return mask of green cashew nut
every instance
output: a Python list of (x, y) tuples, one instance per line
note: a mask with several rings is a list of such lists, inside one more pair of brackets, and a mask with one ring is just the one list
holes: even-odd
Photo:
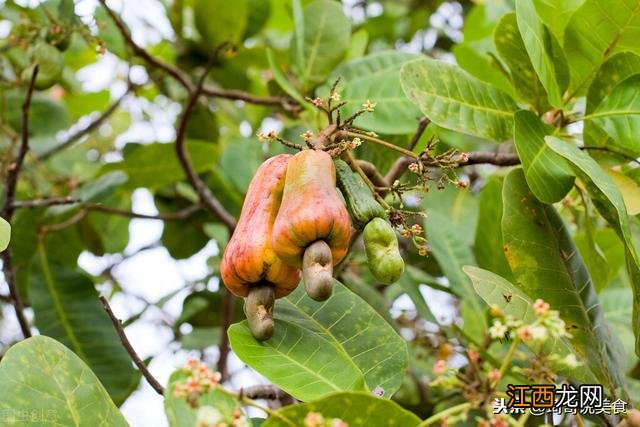
[(384, 284), (391, 284), (397, 281), (401, 276), (404, 270), (404, 262), (399, 251), (398, 243), (396, 235), (392, 227), (388, 222), (381, 218), (374, 218), (365, 226), (363, 234), (364, 242), (369, 268), (375, 278)]

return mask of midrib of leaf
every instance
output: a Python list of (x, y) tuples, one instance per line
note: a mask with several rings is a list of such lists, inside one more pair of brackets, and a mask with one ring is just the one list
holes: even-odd
[(59, 382), (57, 377), (54, 374), (52, 377), (62, 395), (64, 396), (66, 405), (69, 412), (73, 419), (75, 425), (80, 427), (80, 416), (77, 412), (72, 404), (73, 396), (72, 396), (74, 389), (69, 394), (65, 393), (65, 392), (62, 386)]
[[(307, 313), (295, 304), (294, 304), (286, 298), (284, 301), (289, 304), (293, 305), (302, 314), (307, 318), (320, 330), (328, 337), (330, 342), (332, 342), (334, 347), (344, 356), (349, 360), (352, 360), (350, 355), (346, 351), (342, 345), (335, 337), (333, 334), (331, 334), (329, 329), (327, 329), (321, 324), (312, 316)], [(316, 312), (320, 311), (326, 304), (328, 300), (327, 299), (316, 311)], [(354, 364), (357, 370), (361, 372), (361, 370)], [(304, 298), (304, 296), (300, 299)]]
[(38, 242), (38, 250), (41, 262), (41, 266), (47, 287), (52, 297), (54, 307), (59, 316), (61, 324), (62, 324), (74, 348), (74, 352), (84, 360), (89, 360), (82, 348), (72, 328), (64, 310), (58, 294), (55, 288), (53, 277), (49, 268), (47, 259), (46, 250), (42, 242)]
[(442, 99), (446, 101), (451, 103), (455, 103), (476, 110), (480, 110), (509, 117), (513, 117), (513, 112), (500, 110), (487, 107), (480, 105), (474, 104), (470, 104), (461, 100), (449, 97), (443, 95), (439, 95), (435, 93), (426, 91), (423, 89), (413, 89), (417, 92), (421, 93), (437, 98)]
[(594, 113), (584, 116), (583, 120), (588, 120), (600, 117), (620, 116), (631, 115), (640, 115), (640, 110), (613, 110), (615, 111), (610, 111), (598, 113)]
[[(610, 18), (606, 10), (602, 10), (603, 14), (608, 18), (610, 22), (619, 29), (613, 39), (604, 51), (602, 55), (585, 79), (579, 84), (573, 92), (567, 96), (566, 100), (569, 100), (575, 96), (582, 88), (598, 71), (602, 65), (610, 56), (621, 37), (623, 32), (632, 20), (636, 17), (640, 15), (640, 3), (634, 8), (629, 15), (627, 21), (622, 26), (618, 26), (615, 20)], [(596, 6), (600, 7), (600, 4), (596, 2)]]
[[(340, 391), (343, 389), (331, 381), (326, 377), (321, 376), (315, 371), (308, 368), (308, 367), (292, 358), (286, 353), (280, 352), (277, 348), (273, 347), (275, 351), (277, 351), (281, 356), (309, 373), (314, 377), (318, 378), (320, 381), (324, 382), (330, 386), (334, 389)], [(285, 322), (283, 323), (292, 324), (288, 321), (280, 318), (280, 322)]]
[(323, 13), (320, 19), (320, 24), (317, 32), (316, 33), (309, 58), (305, 63), (304, 83), (308, 82), (308, 79), (312, 69), (313, 64), (315, 60), (319, 46), (321, 36), (323, 31), (325, 27), (326, 21), (327, 11), (323, 7)]

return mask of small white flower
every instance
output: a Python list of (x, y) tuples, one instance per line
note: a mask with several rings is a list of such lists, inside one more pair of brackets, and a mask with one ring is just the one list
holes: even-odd
[(197, 413), (196, 425), (199, 427), (211, 427), (215, 426), (221, 422), (223, 418), (219, 410), (214, 407), (210, 406), (202, 406)]
[(543, 326), (532, 326), (531, 329), (531, 337), (533, 340), (540, 341), (545, 341), (548, 337), (548, 333), (547, 329)]
[(560, 362), (571, 368), (577, 368), (581, 364), (577, 359), (576, 355), (572, 353), (568, 355)]
[(508, 330), (507, 326), (502, 323), (502, 322), (498, 320), (494, 320), (493, 324), (489, 329), (489, 333), (492, 339), (501, 339), (505, 337), (505, 335), (508, 331)]

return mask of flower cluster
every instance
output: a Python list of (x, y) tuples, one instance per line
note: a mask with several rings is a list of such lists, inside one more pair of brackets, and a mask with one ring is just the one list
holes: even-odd
[(309, 412), (306, 416), (304, 420), (304, 427), (348, 427), (347, 423), (341, 419), (338, 418), (326, 419), (324, 417), (321, 413), (315, 412)]
[[(213, 371), (205, 364), (194, 358), (189, 358), (186, 364), (186, 368), (190, 374), (187, 378), (177, 383), (173, 391), (173, 397), (186, 398), (187, 402), (193, 407), (198, 407), (198, 401), (201, 396), (218, 387), (221, 379), (221, 373)], [(228, 416), (223, 415), (218, 408), (206, 405), (204, 405), (198, 408), (196, 426), (199, 427), (248, 427), (248, 421), (246, 417), (239, 408), (235, 408), (232, 413)]]
[(540, 298), (533, 303), (533, 307), (536, 318), (533, 323), (527, 324), (511, 315), (504, 315), (499, 308), (492, 308), (492, 313), (499, 317), (493, 320), (493, 324), (489, 329), (490, 336), (494, 339), (507, 339), (516, 336), (524, 342), (528, 342), (532, 341), (542, 343), (546, 341), (549, 337), (553, 338), (570, 337), (566, 330), (565, 323), (559, 316), (558, 311), (550, 310), (550, 305)]
[(190, 358), (187, 362), (187, 368), (192, 374), (183, 382), (177, 383), (173, 393), (175, 397), (186, 397), (190, 400), (196, 400), (201, 395), (215, 388), (221, 380), (221, 373), (212, 371), (204, 364), (194, 358)]

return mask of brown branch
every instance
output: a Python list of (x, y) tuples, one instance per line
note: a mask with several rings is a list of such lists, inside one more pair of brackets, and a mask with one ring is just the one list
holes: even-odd
[[(407, 158), (403, 156), (397, 159), (385, 176), (385, 181), (391, 185), (399, 178), (402, 176), (408, 165), (412, 160), (407, 162)], [(413, 151), (413, 150), (419, 141), (431, 120), (424, 117), (419, 120), (418, 126), (407, 147), (408, 150)]]
[[(17, 158), (10, 164), (7, 176), (4, 204), (1, 215), (7, 222), (11, 222), (14, 211), (14, 202), (18, 178), (21, 171), (25, 156), (29, 149), (29, 113), (39, 67), (36, 65), (33, 70), (25, 99), (22, 106), (22, 116), (21, 143)], [(31, 333), (29, 324), (24, 314), (24, 306), (17, 288), (14, 268), (10, 248), (0, 254), (3, 261), (3, 271), (9, 290), (14, 309), (22, 332), (25, 338), (31, 337)]]
[(235, 297), (225, 286), (224, 291), (225, 293), (223, 299), (221, 330), (221, 339), (219, 347), (219, 356), (217, 368), (221, 375), (221, 381), (226, 381), (229, 375), (228, 370), (228, 357), (230, 350), (230, 345), (227, 333), (228, 328), (230, 327), (234, 317), (235, 311)]
[(254, 400), (258, 399), (273, 400), (285, 400), (291, 397), (290, 395), (277, 387), (273, 385), (258, 385), (242, 388), (240, 392), (242, 395)]
[(479, 152), (467, 152), (468, 160), (464, 162), (458, 162), (459, 166), (462, 166), (478, 164), (490, 164), (498, 166), (512, 166), (520, 164), (520, 160), (517, 154), (513, 153), (507, 153), (485, 152), (477, 151)]
[(294, 112), (299, 112), (301, 108), (299, 104), (294, 100), (286, 97), (268, 96), (267, 97), (257, 96), (247, 92), (233, 89), (221, 89), (203, 85), (202, 94), (215, 97), (224, 98), (231, 100), (238, 100), (257, 105), (270, 105), (282, 107), (284, 110)]
[(31, 209), (36, 208), (47, 207), (57, 205), (63, 205), (79, 203), (81, 200), (71, 197), (56, 197), (52, 198), (37, 199), (27, 200), (20, 200), (14, 201), (12, 205), (14, 209), (26, 208)]
[(177, 155), (182, 167), (186, 174), (190, 183), (197, 193), (202, 202), (213, 215), (227, 226), (231, 231), (235, 228), (236, 222), (235, 218), (229, 213), (199, 177), (192, 165), (190, 157), (186, 147), (186, 132), (188, 123), (192, 112), (202, 91), (202, 86), (209, 68), (203, 73), (196, 88), (190, 95), (185, 106), (178, 126), (175, 146)]
[(106, 0), (99, 0), (100, 2), (111, 18), (126, 42), (133, 50), (134, 54), (145, 60), (146, 62), (155, 67), (163, 70), (177, 81), (191, 94), (194, 90), (194, 86), (186, 75), (178, 68), (155, 57), (148, 52), (134, 41), (127, 27), (118, 15), (106, 5)]
[(156, 392), (161, 395), (164, 395), (164, 388), (150, 372), (133, 348), (126, 335), (122, 326), (122, 322), (115, 316), (106, 298), (100, 295), (100, 300), (105, 310), (113, 324), (117, 332), (123, 346), (141, 373)]
[(102, 113), (86, 126), (70, 135), (61, 143), (53, 147), (47, 151), (39, 155), (36, 159), (38, 161), (44, 161), (50, 158), (50, 157), (71, 146), (82, 138), (96, 129), (110, 117), (118, 108), (122, 102), (129, 94), (134, 85), (130, 84), (124, 94), (117, 99), (105, 110)]
[[(184, 87), (187, 92), (191, 95), (197, 90), (197, 86), (192, 83), (188, 75), (176, 67), (155, 57), (135, 42), (126, 26), (120, 17), (106, 5), (106, 0), (99, 0), (102, 5), (106, 10), (122, 35), (125, 41), (131, 48), (135, 55), (143, 59), (150, 65), (164, 71)], [(293, 99), (282, 97), (262, 97), (238, 90), (228, 89), (222, 89), (206, 86), (202, 84), (200, 90), (202, 94), (210, 96), (224, 98), (232, 100), (239, 100), (254, 104), (281, 106), (284, 110), (295, 112), (300, 110), (299, 104)]]
[(175, 212), (154, 215), (137, 213), (135, 212), (109, 207), (97, 204), (88, 205), (84, 207), (87, 211), (91, 211), (139, 219), (144, 219), (168, 221), (178, 221), (186, 219), (202, 208), (201, 203), (196, 203), (185, 208)]
[(374, 186), (379, 187), (387, 187), (389, 186), (388, 182), (379, 172), (374, 164), (368, 161), (362, 160), (357, 160), (357, 164), (370, 180)]

